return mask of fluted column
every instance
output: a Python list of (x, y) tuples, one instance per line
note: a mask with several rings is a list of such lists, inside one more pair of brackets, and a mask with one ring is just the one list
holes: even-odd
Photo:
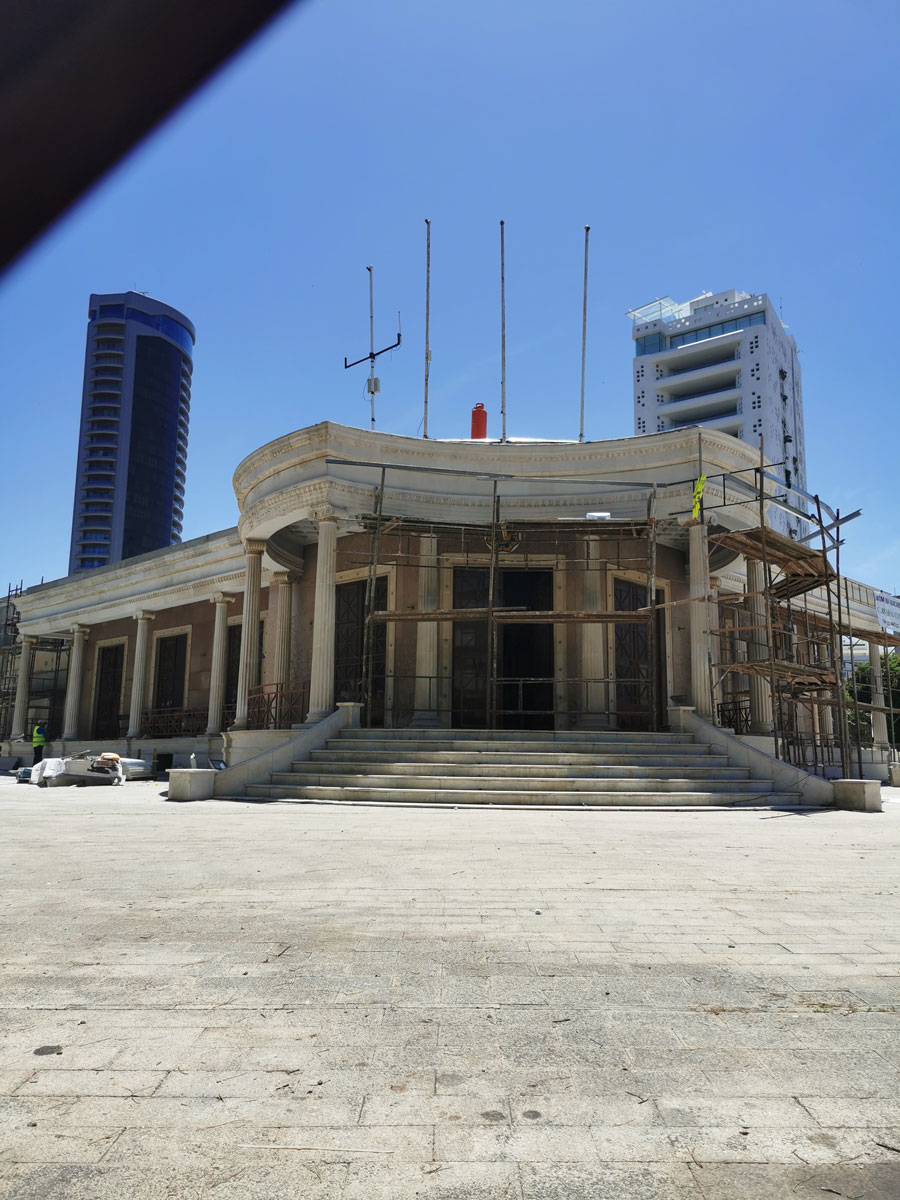
[[(601, 723), (598, 718), (607, 711), (607, 687), (606, 683), (592, 682), (606, 677), (606, 625), (597, 622), (588, 621), (581, 624), (581, 672), (583, 681), (583, 710), (581, 724), (587, 728), (594, 728)], [(600, 538), (588, 535), (584, 540), (586, 556), (582, 590), (582, 609), (587, 612), (599, 612), (603, 610), (605, 574), (600, 561)]]
[(699, 716), (712, 721), (713, 713), (709, 668), (710, 638), (710, 606), (706, 600), (710, 591), (707, 534), (707, 525), (697, 522), (690, 526), (689, 557), (691, 670), (692, 702)]
[[(438, 706), (438, 644), (439, 626), (436, 621), (425, 622), (419, 621), (416, 628), (416, 657), (413, 726), (439, 725)], [(424, 535), (419, 538), (418, 605), (419, 612), (434, 612), (438, 606), (439, 580), (438, 555), (438, 540), (436, 535)]]
[[(746, 559), (749, 622), (752, 627), (749, 631), (749, 660), (754, 661), (763, 661), (768, 659), (768, 644), (766, 626), (766, 600), (762, 593), (764, 589), (764, 568), (761, 561)], [(772, 732), (772, 716), (771, 687), (769, 677), (751, 673), (749, 677), (750, 687), (750, 734), (760, 736), (769, 736)]]
[(284, 684), (291, 679), (290, 667), (291, 649), (291, 591), (293, 576), (291, 572), (278, 572), (271, 579), (270, 590), (274, 584), (277, 593), (274, 665), (273, 682)]
[(205, 735), (209, 737), (221, 734), (227, 664), (227, 622), (228, 606), (235, 597), (218, 591), (209, 601), (215, 604), (215, 621), (214, 625), (209, 694), (208, 723)]
[(68, 652), (68, 673), (66, 677), (66, 702), (62, 714), (62, 741), (67, 742), (78, 742), (78, 710), (82, 701), (82, 678), (84, 674), (84, 644), (88, 639), (89, 630), (87, 625), (72, 625), (72, 642)]
[[(829, 705), (815, 706), (819, 714), (819, 731), (823, 744), (830, 744), (834, 738), (834, 710)], [(828, 644), (824, 641), (818, 641), (816, 649), (817, 662), (819, 666), (825, 667), (829, 666)]]
[(335, 516), (326, 515), (319, 519), (318, 530), (311, 669), (308, 723), (315, 723), (334, 711), (335, 594), (337, 529)]
[[(868, 644), (870, 668), (871, 692), (873, 706), (885, 706), (885, 694), (882, 673), (882, 662), (881, 647), (873, 642)], [(876, 746), (887, 746), (888, 742), (887, 719), (885, 713), (872, 711), (871, 715), (873, 739)]]
[(262, 556), (266, 545), (265, 540), (249, 539), (245, 542), (245, 578), (235, 719), (233, 727), (236, 731), (248, 728), (248, 707), (251, 682), (256, 680), (259, 666), (259, 629)]
[(70, 650), (65, 699), (62, 739), (66, 741), (78, 740), (78, 721), (83, 670), (84, 648), (89, 630), (87, 626), (75, 625), (71, 627), (72, 640)]
[(307, 664), (302, 661), (303, 637), (303, 595), (300, 580), (294, 572), (290, 589), (291, 621), (290, 678), (294, 680), (301, 680), (306, 678)]
[(10, 735), (11, 740), (18, 740), (25, 737), (25, 726), (31, 678), (32, 654), (36, 638), (23, 634), (18, 668), (17, 683), (12, 728)]
[(141, 611), (133, 615), (137, 625), (134, 662), (129, 714), (129, 723), (126, 738), (140, 737), (142, 732), (142, 718), (145, 693), (149, 642), (149, 633), (150, 621), (154, 619), (155, 613)]

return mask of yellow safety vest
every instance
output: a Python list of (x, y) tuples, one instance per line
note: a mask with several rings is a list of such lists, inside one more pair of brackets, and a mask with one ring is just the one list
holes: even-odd
[(46, 736), (41, 727), (38, 725), (34, 727), (32, 738), (32, 743), (33, 747), (43, 746), (46, 742)]

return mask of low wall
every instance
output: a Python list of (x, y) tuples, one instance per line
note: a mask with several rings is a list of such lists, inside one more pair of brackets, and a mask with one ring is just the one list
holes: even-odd
[(784, 762), (731, 732), (714, 725), (699, 717), (691, 707), (678, 707), (668, 709), (669, 728), (695, 734), (702, 742), (710, 744), (714, 751), (727, 756), (732, 766), (748, 767), (752, 778), (772, 780), (777, 791), (799, 791), (803, 804), (819, 806), (832, 806), (835, 801), (834, 788), (832, 783)]
[(358, 703), (339, 703), (335, 712), (314, 725), (295, 731), (288, 740), (284, 740), (284, 731), (279, 734), (281, 741), (243, 759), (216, 773), (214, 783), (214, 794), (219, 797), (242, 796), (248, 784), (268, 782), (271, 773), (289, 771), (292, 762), (308, 760), (311, 751), (322, 747), (344, 727), (358, 727), (361, 707)]
[(300, 731), (280, 729), (282, 730), (249, 730), (229, 731), (223, 734), (224, 750), (223, 756), (228, 767), (231, 768), (273, 749), (296, 737)]

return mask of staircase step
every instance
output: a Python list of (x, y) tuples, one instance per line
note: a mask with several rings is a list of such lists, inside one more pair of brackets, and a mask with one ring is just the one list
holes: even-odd
[(658, 732), (603, 730), (528, 730), (506, 729), (501, 730), (433, 728), (406, 728), (397, 729), (369, 728), (344, 729), (341, 733), (341, 740), (378, 740), (389, 739), (397, 741), (438, 740), (448, 739), (481, 741), (488, 738), (493, 743), (508, 741), (596, 742), (637, 741), (645, 740), (654, 742), (677, 743), (692, 742), (693, 734), (685, 732)]
[(490, 738), (460, 739), (449, 737), (438, 739), (398, 739), (383, 735), (379, 738), (361, 739), (335, 738), (326, 742), (326, 749), (388, 750), (396, 753), (397, 757), (404, 757), (411, 751), (431, 750), (437, 752), (458, 750), (513, 754), (526, 753), (626, 754), (663, 753), (671, 755), (694, 754), (706, 747), (693, 741), (659, 743), (648, 740), (635, 740), (608, 742), (594, 740), (571, 743), (548, 740), (518, 740), (506, 739), (499, 742)]
[(610, 731), (426, 730), (345, 729), (304, 761), (292, 763), (290, 770), (272, 774), (268, 782), (247, 786), (246, 794), (250, 799), (396, 805), (540, 807), (766, 807), (799, 805), (800, 793), (776, 792), (772, 780), (751, 779), (747, 767), (731, 766), (727, 755), (713, 754), (711, 745), (694, 741), (693, 735)]
[(634, 766), (641, 767), (672, 766), (715, 767), (728, 765), (727, 756), (710, 754), (707, 747), (692, 745), (691, 754), (647, 753), (604, 754), (582, 753), (532, 753), (504, 751), (463, 751), (459, 750), (437, 751), (401, 751), (397, 748), (372, 750), (367, 748), (344, 749), (339, 743), (333, 747), (311, 751), (310, 760), (317, 762), (393, 763), (399, 762), (422, 763), (489, 764), (491, 768), (502, 765), (528, 764), (537, 766), (544, 764), (593, 766)]
[(334, 761), (329, 758), (293, 763), (291, 770), (295, 775), (307, 777), (313, 774), (396, 776), (399, 782), (407, 777), (414, 776), (468, 779), (474, 777), (483, 777), (488, 768), (492, 777), (499, 779), (513, 777), (526, 782), (534, 778), (585, 780), (644, 778), (650, 769), (654, 778), (705, 779), (711, 776), (723, 780), (749, 780), (749, 768), (704, 764), (699, 766), (679, 764), (674, 766), (607, 765), (560, 764), (555, 761), (533, 764), (520, 762), (498, 763), (491, 761), (487, 768), (483, 756), (478, 756), (479, 761), (465, 764), (421, 761)]
[[(799, 793), (760, 792), (756, 793), (710, 792), (610, 791), (574, 792), (530, 790), (524, 793), (515, 793), (515, 806), (577, 806), (638, 806), (649, 807), (688, 806), (731, 806), (756, 801), (768, 807), (774, 804), (795, 805), (799, 803)], [(378, 802), (435, 805), (510, 805), (511, 793), (497, 790), (464, 790), (402, 789), (367, 787), (328, 787), (312, 785), (293, 786), (271, 783), (248, 786), (246, 791), (249, 798), (346, 802)]]
[(437, 776), (399, 776), (359, 773), (333, 775), (314, 773), (301, 775), (293, 772), (272, 773), (271, 780), (275, 786), (302, 787), (385, 789), (392, 792), (409, 791), (501, 791), (526, 796), (532, 792), (562, 792), (583, 794), (596, 791), (677, 792), (762, 793), (774, 791), (773, 782), (747, 779), (697, 778), (607, 778), (593, 781), (585, 778), (499, 777), (493, 774), (462, 779), (448, 779)]

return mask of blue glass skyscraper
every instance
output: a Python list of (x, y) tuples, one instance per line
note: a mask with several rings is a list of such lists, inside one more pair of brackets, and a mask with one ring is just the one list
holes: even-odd
[(83, 392), (69, 566), (69, 574), (98, 567), (181, 542), (195, 329), (190, 321), (174, 308), (136, 292), (90, 296)]

